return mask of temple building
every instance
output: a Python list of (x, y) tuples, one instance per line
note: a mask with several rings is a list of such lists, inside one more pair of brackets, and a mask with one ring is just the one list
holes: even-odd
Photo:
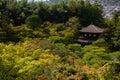
[(92, 24), (88, 26), (83, 28), (78, 32), (80, 32), (80, 36), (77, 41), (78, 43), (83, 44), (91, 44), (94, 40), (95, 42), (98, 38), (102, 37), (102, 35), (105, 30), (96, 26)]

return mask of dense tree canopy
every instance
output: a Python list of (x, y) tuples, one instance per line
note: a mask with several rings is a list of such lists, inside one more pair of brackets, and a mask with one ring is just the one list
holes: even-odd
[(60, 22), (64, 22), (67, 21), (68, 18), (75, 16), (79, 17), (80, 20), (82, 25), (85, 26), (84, 22), (85, 23), (88, 25), (92, 22), (98, 24), (96, 25), (101, 25), (99, 24), (98, 23), (98, 22), (102, 24), (103, 23), (102, 20), (102, 10), (98, 4), (96, 3), (95, 2), (92, 6), (89, 2), (90, 1), (83, 1), (71, 0), (68, 2), (60, 1), (62, 2), (56, 3), (51, 3), (39, 2), (35, 2), (33, 1), (29, 2), (26, 0), (19, 0), (21, 1), (13, 0), (3, 0), (2, 3), (1, 10), (5, 12), (4, 14), (6, 14), (9, 20), (13, 22), (16, 25), (24, 24), (27, 17), (28, 17), (35, 14), (41, 17), (41, 20), (44, 21)]

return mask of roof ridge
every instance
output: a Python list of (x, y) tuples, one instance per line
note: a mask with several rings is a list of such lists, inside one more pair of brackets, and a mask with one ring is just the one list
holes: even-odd
[(100, 33), (105, 31), (101, 28), (92, 24), (88, 25), (90, 26), (85, 27), (80, 30), (81, 32), (85, 32), (96, 33)]
[(98, 30), (99, 29), (97, 28), (102, 29), (94, 25), (92, 26), (96, 29), (94, 30)]

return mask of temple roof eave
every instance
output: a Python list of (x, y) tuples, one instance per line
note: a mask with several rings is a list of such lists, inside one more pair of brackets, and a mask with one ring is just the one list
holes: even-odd
[(91, 43), (96, 40), (88, 40), (78, 39), (77, 42), (84, 43)]
[(85, 33), (92, 33), (99, 34), (104, 32), (105, 31), (96, 32), (84, 31), (79, 30), (81, 31), (78, 32)]
[(85, 27), (80, 30), (79, 31), (79, 32), (86, 33), (103, 33), (104, 31), (105, 30), (94, 25), (90, 25), (86, 27)]

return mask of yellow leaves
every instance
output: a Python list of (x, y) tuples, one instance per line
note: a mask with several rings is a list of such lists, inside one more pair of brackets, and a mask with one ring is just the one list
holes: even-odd
[(67, 78), (64, 74), (60, 73), (57, 73), (56, 76), (58, 79), (63, 80), (67, 80)]
[(80, 26), (79, 25), (79, 19), (76, 17), (73, 17), (69, 18), (68, 22), (65, 24), (69, 26), (72, 25), (76, 27)]
[(43, 52), (49, 54), (50, 53), (50, 49), (47, 49)]
[(49, 63), (55, 62), (59, 62), (60, 61), (60, 57), (56, 55), (43, 53), (43, 54), (40, 55), (40, 60), (41, 58), (47, 60), (48, 60)]
[(39, 69), (39, 66), (42, 66), (40, 65), (44, 66), (48, 66), (58, 62), (60, 58), (56, 56), (49, 54), (47, 54), (43, 53), (45, 54), (40, 54), (38, 60), (34, 60), (33, 58), (35, 57), (31, 58), (32, 57), (26, 57), (22, 59), (19, 59), (22, 61), (18, 61), (19, 63), (17, 64), (24, 63), (24, 65), (21, 65), (21, 67), (18, 73), (22, 73), (27, 72), (33, 70), (38, 67)]
[[(76, 58), (70, 55), (69, 57), (68, 54), (65, 53), (68, 53), (65, 45), (60, 43), (59, 44), (55, 44), (56, 49), (56, 53), (58, 53), (58, 55), (55, 55), (51, 53), (52, 49), (50, 51), (51, 45), (50, 48), (41, 49), (39, 43), (43, 43), (42, 41), (38, 40), (33, 40), (35, 41), (29, 40), (31, 41), (25, 41), (25, 42), (13, 45), (14, 44), (5, 45), (7, 44), (0, 44), (0, 52), (1, 52), (0, 56), (1, 62), (6, 70), (6, 71), (9, 70), (9, 66), (10, 68), (12, 67), (11, 71), (7, 74), (11, 76), (9, 73), (13, 74), (11, 75), (16, 75), (21, 77), (25, 77), (28, 78), (32, 76), (40, 79), (46, 79), (55, 80), (59, 79), (64, 80), (71, 79), (80, 80), (86, 78), (90, 79), (88, 80), (105, 79), (104, 77), (107, 77), (112, 74), (111, 73), (112, 71), (115, 72), (115, 66), (119, 67), (119, 65), (114, 65), (110, 63), (111, 64), (105, 64), (104, 66), (100, 67), (103, 62), (100, 60), (103, 60), (104, 56), (103, 57), (105, 51), (103, 48), (95, 46), (87, 46), (82, 49), (83, 53), (84, 53), (83, 58), (76, 59)], [(80, 46), (76, 44), (75, 45), (71, 44), (73, 45), (69, 45), (69, 50), (73, 51), (73, 53), (77, 50), (80, 52), (79, 50)], [(62, 59), (58, 56), (61, 52), (62, 55), (64, 53), (67, 54), (62, 56), (67, 58), (67, 60), (63, 62), (61, 61)], [(44, 44), (43, 46), (47, 46), (48, 44), (47, 42), (46, 45)], [(77, 64), (78, 62), (82, 65)], [(110, 70), (111, 70), (111, 72), (107, 72)], [(78, 49), (75, 48), (79, 47)], [(86, 63), (86, 65), (83, 64)], [(83, 65), (85, 66), (80, 66)], [(48, 41), (44, 41), (46, 42)], [(65, 51), (64, 49), (65, 47)], [(67, 57), (68, 55), (68, 59)], [(1, 64), (0, 66), (1, 68)], [(73, 49), (74, 48), (76, 49)], [(97, 53), (98, 52), (100, 53)], [(99, 64), (101, 65), (98, 65)], [(43, 77), (45, 78), (42, 78)]]
[(57, 56), (55, 56), (51, 54), (41, 53), (43, 54), (38, 54), (40, 55), (36, 54), (38, 55), (38, 59), (36, 60), (35, 61), (34, 56), (25, 57), (20, 59), (19, 57), (20, 60), (16, 59), (19, 61), (17, 61), (17, 65), (21, 67), (18, 73), (22, 73), (27, 72), (33, 70), (34, 72), (34, 69), (38, 68), (36, 67), (40, 68), (38, 67), (42, 65), (43, 66), (49, 66), (53, 64), (57, 64), (55, 63), (59, 62), (60, 58)]
[(20, 26), (12, 27), (13, 30), (17, 32), (24, 31), (24, 32), (26, 31), (30, 32), (28, 31), (32, 31), (32, 29), (28, 28), (27, 25), (22, 25)]
[(5, 63), (11, 65), (8, 63), (14, 63), (15, 65), (15, 67), (20, 67), (20, 68), (19, 72), (21, 73), (28, 70), (29, 72), (29, 69), (34, 68), (36, 66), (42, 65), (46, 65), (48, 64), (48, 65), (59, 62), (60, 61), (60, 57), (58, 56), (52, 55), (49, 49), (44, 51), (45, 50), (37, 49), (39, 48), (35, 48), (32, 46), (26, 46), (32, 42), (26, 41), (28, 42), (26, 42), (22, 44), (20, 43), (15, 45), (11, 44), (8, 45), (4, 44), (0, 44), (0, 48), (1, 52), (0, 50), (1, 54), (0, 55), (2, 59), (3, 59)]
[(31, 69), (32, 67), (32, 65), (28, 65), (30, 66), (25, 66), (21, 69), (17, 72), (19, 73), (22, 73), (27, 71)]
[(58, 29), (56, 28), (51, 28), (50, 31), (50, 35), (53, 36), (57, 36), (58, 34), (56, 30)]
[(41, 36), (45, 36), (45, 34), (41, 31), (35, 31), (34, 29), (33, 34), (36, 35)]
[(70, 28), (68, 28), (61, 32), (62, 34), (65, 38), (70, 38), (74, 36), (75, 30), (69, 27)]
[(59, 33), (64, 30), (65, 25), (62, 23), (58, 23), (60, 24), (56, 24), (52, 25), (49, 29), (50, 31), (50, 35), (53, 36), (60, 36), (60, 34)]

